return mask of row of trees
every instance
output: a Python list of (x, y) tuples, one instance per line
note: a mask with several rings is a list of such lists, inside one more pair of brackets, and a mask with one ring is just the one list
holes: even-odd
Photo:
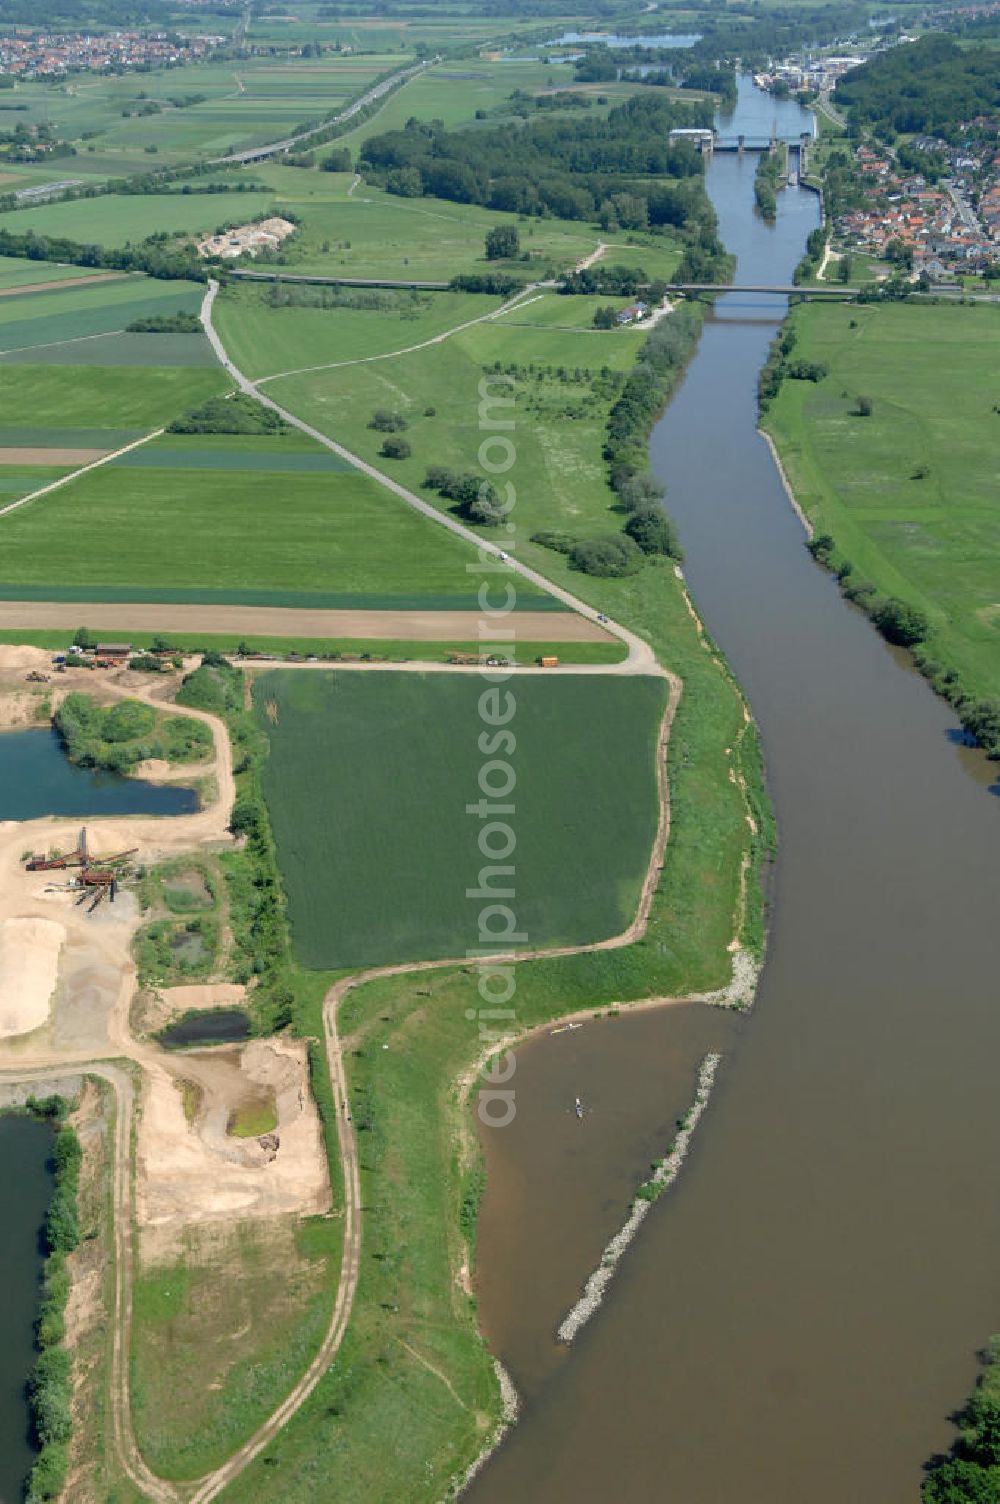
[(65, 1313), (70, 1291), (70, 1277), (65, 1263), (80, 1241), (78, 1195), (82, 1150), (77, 1133), (65, 1123), (68, 1105), (62, 1097), (55, 1096), (41, 1100), (28, 1098), (28, 1111), (54, 1122), (57, 1128), (52, 1151), (55, 1186), (47, 1212), (44, 1235), (47, 1254), (43, 1274), (41, 1303), (36, 1328), (36, 1340), (40, 1353), (28, 1382), (28, 1395), (34, 1432), (39, 1450), (29, 1479), (27, 1495), (29, 1502), (56, 1499), (66, 1483), (72, 1427), (72, 1356), (63, 1343), (65, 1332)]

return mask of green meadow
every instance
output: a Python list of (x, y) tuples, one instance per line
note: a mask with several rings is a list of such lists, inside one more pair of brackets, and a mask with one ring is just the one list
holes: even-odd
[[(884, 594), (896, 596), (925, 610), (931, 624), (927, 655), (955, 671), (973, 697), (1000, 694), (1000, 498), (997, 491), (997, 451), (1000, 438), (996, 380), (1000, 309), (989, 305), (872, 305), (857, 307), (809, 304), (795, 312), (796, 356), (826, 364), (829, 374), (819, 384), (786, 380), (765, 421), (777, 444), (797, 498), (818, 531), (832, 533), (840, 555)], [(859, 396), (871, 397), (872, 415), (860, 418), (854, 411)]]
[[(272, 306), (270, 291), (258, 285), (233, 283), (215, 303), (214, 322), (234, 363), (249, 376), (260, 377), (306, 366), (360, 360), (412, 346), (501, 306), (497, 297), (451, 293), (422, 293), (386, 290), (363, 294), (378, 301), (377, 308)], [(321, 296), (320, 290), (292, 289), (289, 295), (304, 300)]]
[[(60, 436), (70, 432), (104, 430), (110, 436), (137, 436), (169, 422), (189, 407), (227, 390), (230, 384), (220, 368), (88, 367), (84, 375), (74, 365), (14, 365), (0, 358), (0, 439), (4, 444), (77, 442)], [(27, 431), (39, 437), (30, 439), (16, 438), (10, 435)]]
[(349, 198), (350, 176), (284, 167), (262, 169), (259, 176), (274, 190), (271, 201), (278, 213), (289, 208), (301, 219), (300, 233), (289, 243), (288, 272), (353, 277), (380, 277), (447, 282), (456, 274), (485, 270), (484, 242), (488, 229), (500, 223), (519, 224), (523, 249), (532, 260), (514, 263), (512, 269), (527, 277), (551, 265), (567, 269), (596, 248), (600, 237), (590, 226), (576, 222), (538, 219), (523, 224), (513, 215), (438, 199), (404, 199), (362, 182)]
[[(638, 330), (604, 331), (521, 322), (517, 311), (465, 330), (438, 345), (393, 359), (292, 376), (269, 383), (266, 389), (276, 400), (419, 492), (430, 464), (444, 464), (460, 471), (474, 469), (480, 443), (479, 384), (487, 366), (515, 367), (513, 416), (516, 427), (516, 462), (508, 477), (517, 491), (518, 551), (521, 556), (532, 549), (526, 538), (538, 528), (567, 528), (580, 536), (617, 530), (621, 520), (608, 511), (613, 502), (601, 453), (608, 410), (613, 397), (601, 370), (627, 372), (645, 336)], [(398, 461), (379, 459), (381, 436), (368, 426), (376, 409), (395, 410), (406, 420), (411, 457)], [(562, 557), (537, 549), (533, 562), (546, 572)], [(548, 295), (545, 309), (556, 316), (562, 303), (573, 306), (579, 300)], [(489, 389), (497, 396), (509, 391), (502, 381)], [(524, 318), (543, 304), (527, 305)], [(437, 493), (422, 491), (433, 502)]]
[(506, 716), (513, 730), (501, 772), (512, 768), (517, 810), (508, 818), (516, 839), (516, 882), (478, 877), (487, 860), (477, 846), (481, 823), (466, 811), (479, 798), (484, 682), (475, 676), (273, 673), (257, 681), (254, 692), (259, 724), (271, 741), (263, 784), (282, 867), (296, 957), (312, 969), (336, 969), (461, 954), (478, 944), (479, 903), (466, 896), (484, 881), (516, 890), (516, 924), (520, 947), (584, 943), (624, 930), (634, 912), (657, 824), (655, 745), (666, 697), (663, 680), (625, 677), (526, 679), (496, 702), (494, 727)]
[(202, 194), (174, 192), (142, 195), (111, 195), (41, 204), (0, 215), (0, 227), (21, 234), (32, 231), (40, 235), (69, 238), (80, 243), (117, 248), (159, 232), (193, 235), (215, 231), (226, 223), (242, 223), (272, 208), (271, 193)]

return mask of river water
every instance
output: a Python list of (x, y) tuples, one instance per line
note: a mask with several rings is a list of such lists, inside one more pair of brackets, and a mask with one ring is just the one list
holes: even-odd
[(48, 1162), (52, 1143), (52, 1125), (24, 1116), (0, 1115), (0, 1244), (0, 1268), (3, 1272), (3, 1297), (0, 1301), (0, 1504), (20, 1504), (23, 1485), (35, 1457), (25, 1399), (25, 1383), (37, 1357), (34, 1342), (34, 1324), (38, 1307), (43, 1256), (40, 1238), (54, 1183)]
[[(987, 766), (955, 743), (955, 718), (813, 563), (756, 423), (755, 382), (784, 303), (736, 293), (719, 300), (686, 377), (654, 434), (651, 453), (687, 551), (686, 573), (698, 608), (745, 687), (760, 726), (780, 832), (770, 947), (754, 1014), (723, 1021), (723, 1039), (691, 1007), (623, 1018), (531, 1044), (522, 1054), (516, 1125), (485, 1139), (490, 1175), (480, 1238), (480, 1307), (485, 1331), (524, 1395), (523, 1419), (468, 1495), (476, 1504), (621, 1498), (697, 1504), (917, 1504), (923, 1459), (952, 1440), (948, 1417), (975, 1379), (977, 1350), (1000, 1325), (1000, 1199), (996, 1167), (1000, 1122), (1000, 927), (997, 923), (997, 806)], [(629, 1180), (679, 1103), (691, 1099), (698, 1055), (716, 1042), (725, 1054), (719, 1081), (678, 1185), (652, 1209), (600, 1312), (566, 1351), (551, 1334), (627, 1206)], [(707, 178), (725, 243), (739, 258), (737, 281), (787, 283), (819, 213), (815, 194), (792, 188), (780, 194), (777, 224), (766, 226), (753, 211), (754, 156), (717, 155)], [(798, 106), (760, 98), (743, 85), (737, 117), (720, 123), (752, 134), (762, 118), (797, 131)], [(602, 1094), (589, 1123), (564, 1125), (567, 1102), (582, 1080)], [(618, 1123), (605, 1150), (605, 1120)]]

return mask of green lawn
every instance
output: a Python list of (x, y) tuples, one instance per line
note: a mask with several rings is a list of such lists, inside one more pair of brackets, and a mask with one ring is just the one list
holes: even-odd
[[(477, 943), (480, 903), (467, 897), (485, 861), (477, 846), (480, 824), (465, 808), (479, 797), (477, 778), (486, 758), (476, 741), (485, 723), (478, 708), (484, 685), (476, 676), (275, 674), (254, 685), (258, 720), (272, 744), (263, 782), (284, 877), (297, 959), (313, 969), (331, 969), (462, 954)], [(498, 884), (515, 888), (517, 925), (531, 948), (596, 940), (621, 931), (634, 913), (657, 822), (654, 747), (665, 700), (664, 681), (646, 678), (555, 678), (518, 682), (514, 700), (516, 813), (509, 818), (516, 837), (516, 880)]]
[[(996, 488), (1000, 418), (995, 411), (1000, 309), (992, 306), (900, 305), (853, 307), (810, 304), (795, 312), (796, 356), (825, 363), (830, 373), (820, 384), (786, 381), (767, 418), (798, 499), (819, 530), (830, 532), (859, 575), (871, 580), (882, 592), (923, 607), (931, 622), (928, 655), (956, 671), (972, 695), (1000, 695), (1000, 499)], [(873, 415), (862, 419), (851, 412), (858, 394), (872, 397)]]

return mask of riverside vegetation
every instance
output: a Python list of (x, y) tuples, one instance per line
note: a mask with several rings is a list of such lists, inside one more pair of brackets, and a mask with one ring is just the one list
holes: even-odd
[(966, 729), (993, 756), (1000, 756), (1000, 676), (995, 642), (1000, 624), (1000, 572), (992, 546), (997, 512), (990, 462), (999, 424), (990, 380), (1000, 311), (990, 306), (917, 305), (912, 303), (841, 306), (803, 305), (792, 312), (762, 380), (763, 424), (774, 440), (799, 503), (816, 530), (810, 546), (818, 560), (836, 574), (847, 597), (866, 610), (889, 641), (907, 647), (932, 686), (953, 704)]

